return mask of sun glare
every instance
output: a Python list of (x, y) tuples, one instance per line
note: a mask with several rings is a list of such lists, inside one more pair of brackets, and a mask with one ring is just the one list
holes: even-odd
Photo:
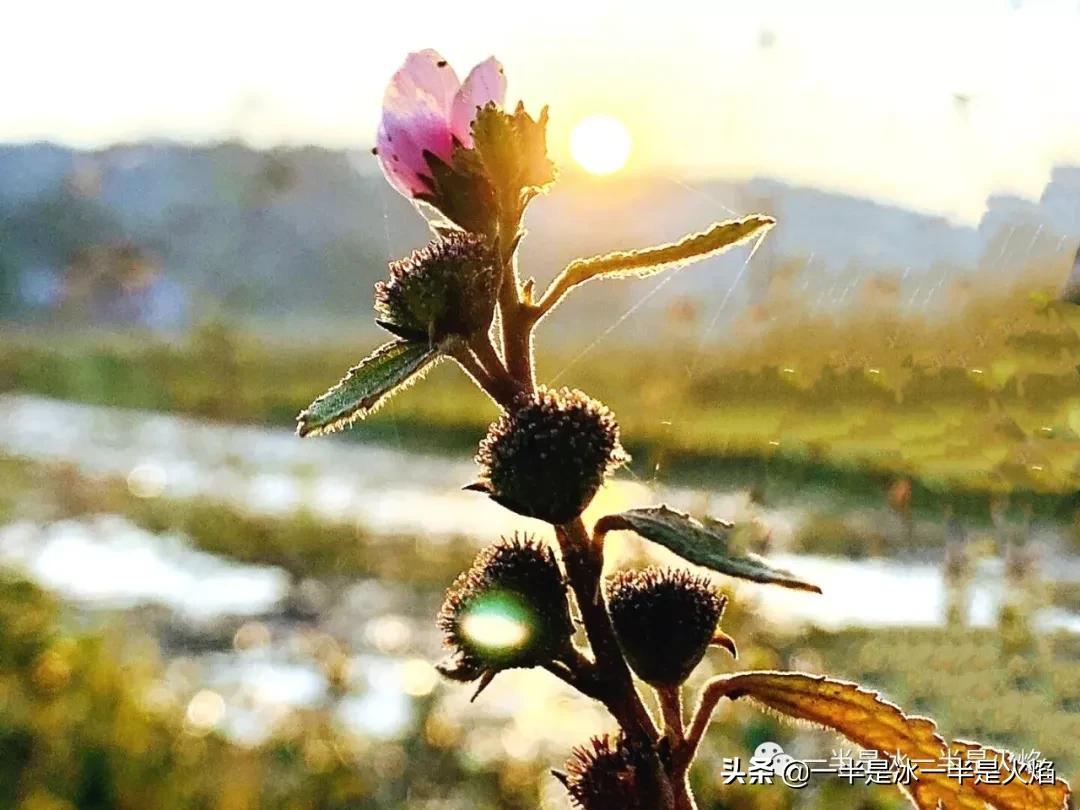
[(630, 155), (632, 147), (632, 140), (629, 132), (623, 123), (614, 117), (603, 115), (596, 115), (585, 118), (576, 125), (571, 134), (571, 153), (578, 164), (587, 172), (597, 175), (606, 175), (617, 171), (625, 166)]
[(513, 601), (496, 595), (486, 598), (482, 598), (467, 611), (462, 620), (462, 631), (478, 645), (494, 651), (508, 651), (520, 646), (527, 641), (531, 632), (524, 611)]

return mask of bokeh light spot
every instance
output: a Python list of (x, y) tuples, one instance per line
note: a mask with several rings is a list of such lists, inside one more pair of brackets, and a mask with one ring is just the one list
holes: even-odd
[(503, 594), (490, 594), (477, 600), (468, 610), (461, 621), (462, 632), (474, 643), (493, 652), (510, 651), (523, 645), (529, 638), (531, 631), (528, 613), (515, 599)]
[(413, 697), (422, 697), (431, 693), (435, 688), (438, 682), (438, 674), (435, 668), (428, 662), (422, 659), (411, 659), (402, 663), (400, 671), (401, 688), (404, 693)]
[(188, 729), (194, 733), (206, 733), (220, 723), (224, 716), (226, 708), (225, 702), (221, 695), (211, 690), (201, 690), (193, 696), (188, 705), (185, 716)]
[(127, 476), (127, 486), (132, 495), (141, 498), (156, 498), (163, 494), (167, 483), (167, 476), (165, 470), (159, 465), (151, 463), (143, 463), (134, 467)]

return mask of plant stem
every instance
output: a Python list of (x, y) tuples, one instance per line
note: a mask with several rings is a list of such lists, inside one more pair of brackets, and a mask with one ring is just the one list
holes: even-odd
[(570, 660), (558, 660), (549, 662), (543, 665), (546, 670), (550, 672), (581, 693), (594, 699), (599, 699), (593, 664), (579, 652), (575, 650), (576, 655)]
[(688, 771), (681, 774), (672, 774), (671, 778), (674, 797), (674, 806), (675, 810), (697, 810), (697, 805), (689, 782)]
[[(568, 579), (580, 612), (594, 660), (583, 659), (575, 666), (549, 668), (557, 675), (606, 706), (627, 736), (646, 741), (654, 748), (659, 740), (659, 731), (636, 689), (630, 670), (623, 655), (600, 591), (603, 562), (603, 545), (593, 541), (579, 516), (569, 523), (555, 526)], [(521, 213), (519, 209), (516, 216), (500, 224), (503, 276), (499, 294), (499, 305), (503, 358), (507, 374), (520, 389), (535, 391), (533, 330), (543, 310), (533, 304), (531, 284), (523, 291), (520, 285), (516, 261), (516, 247)], [(653, 761), (659, 780), (658, 810), (697, 810), (684, 771), (676, 774), (667, 771), (659, 755), (655, 753)], [(507, 242), (504, 235), (514, 234), (513, 241)]]
[(682, 704), (680, 687), (677, 685), (656, 688), (663, 716), (665, 727), (665, 732), (671, 740), (674, 750), (683, 742), (684, 734), (684, 727), (682, 713)]
[(487, 332), (473, 336), (469, 342), (469, 347), (487, 373), (495, 378), (510, 378), (507, 370), (492, 342), (491, 335)]
[(652, 742), (656, 741), (659, 735), (655, 723), (644, 706), (634, 686), (631, 674), (620, 649), (608, 614), (599, 594), (602, 558), (592, 543), (581, 519), (577, 518), (572, 522), (556, 527), (564, 563), (596, 662), (597, 669), (603, 684), (601, 700), (628, 734), (636, 734)]
[(490, 374), (467, 347), (462, 346), (452, 351), (452, 357), (493, 401), (500, 406), (504, 406), (513, 400), (517, 392), (512, 380), (504, 373), (500, 378)]
[(564, 269), (549, 286), (540, 299), (531, 309), (531, 318), (534, 324), (543, 319), (566, 295), (575, 284)]
[(714, 711), (720, 700), (728, 695), (728, 678), (724, 676), (719, 676), (707, 682), (701, 693), (698, 703), (693, 713), (691, 724), (684, 743), (675, 759), (677, 767), (685, 772), (694, 758), (710, 722)]
[(535, 387), (532, 336), (533, 321), (528, 315), (531, 306), (522, 301), (516, 254), (521, 218), (524, 210), (518, 205), (506, 207), (507, 213), (499, 224), (499, 257), (502, 267), (502, 281), (498, 297), (500, 316), (503, 358), (510, 375), (528, 391), (533, 391)]
[(528, 317), (523, 317), (526, 306), (519, 301), (518, 294), (517, 274), (512, 257), (510, 267), (506, 272), (500, 297), (500, 309), (503, 353), (508, 371), (526, 390), (532, 391), (535, 387), (533, 364), (532, 332)]
[(666, 736), (670, 742), (673, 754), (671, 770), (669, 774), (676, 810), (696, 810), (697, 806), (689, 782), (689, 760), (684, 763), (680, 761), (679, 754), (685, 747), (683, 711), (681, 686), (676, 685), (665, 687), (657, 687), (657, 692), (664, 719)]
[[(637, 731), (652, 742), (658, 738), (657, 729), (635, 690), (630, 672), (619, 647), (607, 611), (599, 599), (600, 580), (603, 562), (602, 547), (593, 545), (581, 519), (577, 518), (570, 523), (555, 527), (568, 577), (580, 610), (595, 661), (579, 660), (577, 670), (588, 663), (593, 697), (603, 702), (628, 732)], [(507, 386), (516, 385), (533, 391), (532, 305), (521, 300), (514, 251), (501, 257), (504, 264), (503, 284), (498, 295), (505, 366), (501, 363), (489, 340), (474, 340), (474, 349), (481, 351), (481, 362), (501, 376)], [(516, 233), (520, 215), (511, 221), (513, 227), (502, 227), (502, 233)]]

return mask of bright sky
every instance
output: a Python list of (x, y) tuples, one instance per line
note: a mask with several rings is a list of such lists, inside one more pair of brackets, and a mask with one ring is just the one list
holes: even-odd
[(1037, 197), (1056, 162), (1080, 162), (1080, 0), (765, 0), (753, 3), (711, 0), (498, 2), (311, 0), (303, 3), (123, 0), (9, 0), (0, 63), (0, 141), (51, 139), (86, 147), (155, 135), (194, 141), (238, 136), (259, 145), (307, 142), (350, 147), (370, 146), (386, 81), (408, 50), (431, 46), (443, 51), (463, 77), (472, 64), (494, 52), (506, 64), (511, 98), (523, 97), (532, 109), (551, 103), (553, 151), (565, 161), (572, 124), (592, 113), (623, 119), (635, 139), (631, 169), (695, 176), (769, 176), (877, 197), (971, 221), (979, 217), (987, 194), (1003, 190)]

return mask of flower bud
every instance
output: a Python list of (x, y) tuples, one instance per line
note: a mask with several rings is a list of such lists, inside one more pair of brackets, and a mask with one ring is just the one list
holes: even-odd
[(609, 473), (629, 460), (619, 441), (619, 430), (613, 414), (607, 407), (579, 391), (565, 388), (555, 390), (542, 387), (534, 393), (521, 395), (506, 414), (490, 427), (487, 435), (481, 443), (476, 458), (482, 469), (482, 481), (470, 488), (487, 492), (493, 500), (520, 514), (561, 525), (579, 516), (589, 504)]
[(516, 535), (512, 540), (505, 539), (482, 550), (469, 570), (460, 575), (448, 591), (437, 621), (451, 656), (440, 667), (441, 673), (455, 680), (471, 681), (483, 674), (510, 668), (536, 666), (558, 658), (569, 649), (573, 632), (564, 580), (552, 550), (528, 537), (520, 538)]
[(703, 657), (709, 645), (715, 641), (724, 645), (734, 654), (734, 645), (727, 636), (717, 634), (717, 627), (727, 601), (724, 595), (718, 594), (708, 579), (680, 570), (668, 570), (653, 567), (640, 571), (622, 571), (608, 579), (607, 586), (608, 609), (621, 646), (632, 669), (642, 680), (656, 687), (674, 686), (684, 682)]
[(410, 340), (427, 340), (435, 344), (451, 334), (466, 337), (489, 328), (493, 315), (499, 280), (499, 273), (490, 250), (483, 238), (474, 234), (453, 231), (445, 234), (404, 259), (390, 263), (390, 278), (375, 285), (375, 308), (379, 325), (396, 335)]
[(606, 735), (590, 739), (588, 744), (574, 748), (566, 765), (566, 774), (558, 774), (570, 794), (572, 805), (577, 810), (653, 810), (661, 805), (657, 773), (658, 758), (651, 755), (645, 742), (633, 742), (623, 735), (616, 738)]

